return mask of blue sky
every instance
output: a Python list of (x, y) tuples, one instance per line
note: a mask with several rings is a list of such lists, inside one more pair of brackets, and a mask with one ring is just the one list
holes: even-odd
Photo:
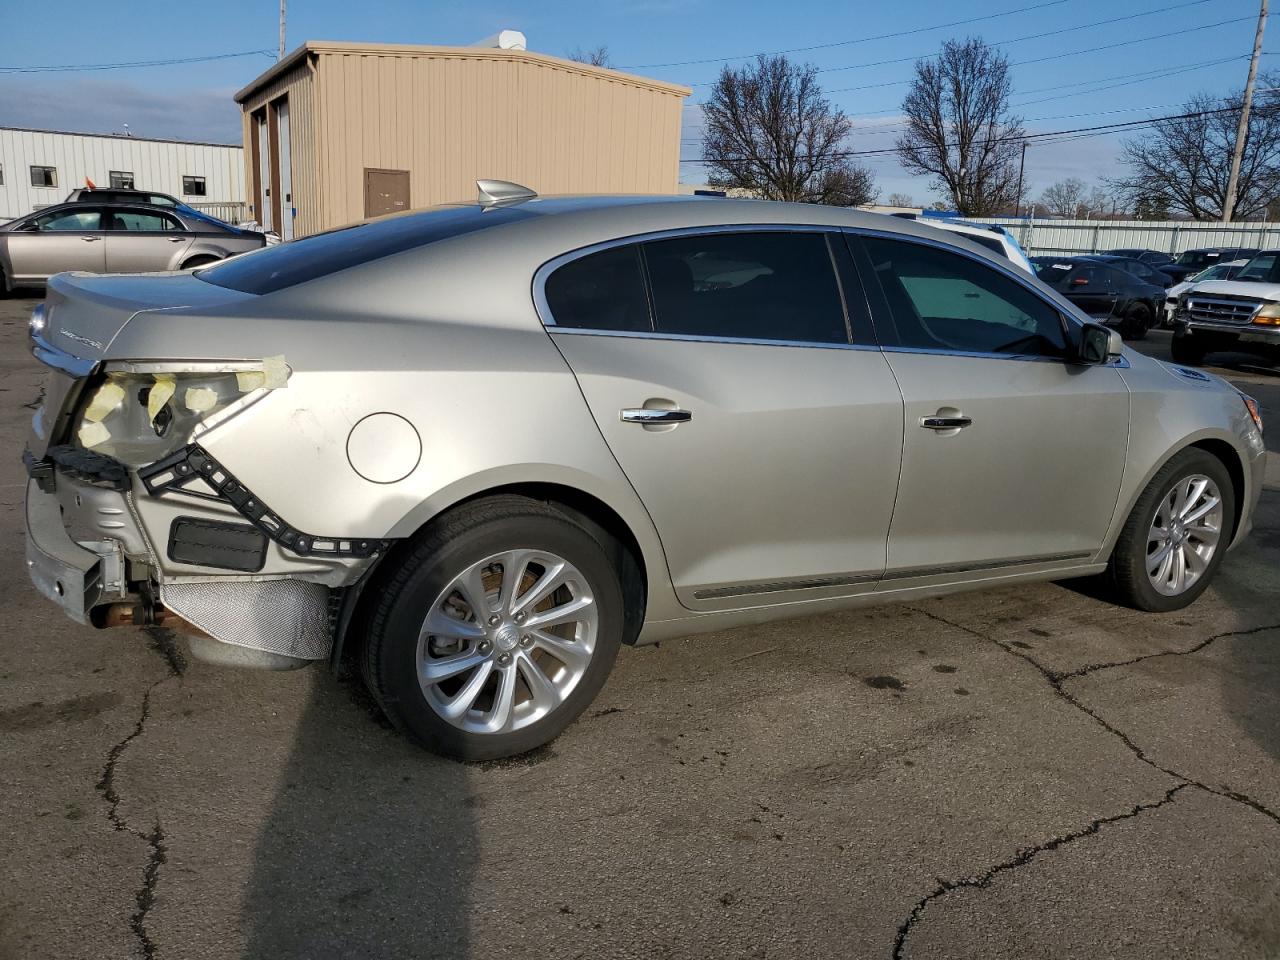
[[(1035, 132), (1133, 120), (1173, 112), (1186, 97), (1201, 90), (1219, 94), (1243, 85), (1256, 20), (1258, 0), (954, 0), (950, 2), (846, 3), (707, 0), (615, 0), (611, 2), (412, 2), (408, 0), (291, 0), (288, 12), (288, 47), (309, 39), (468, 44), (505, 27), (525, 31), (532, 50), (558, 55), (606, 44), (617, 68), (694, 86), (693, 103), (703, 98), (721, 63), (669, 64), (828, 44), (790, 55), (818, 66), (829, 97), (856, 121), (850, 149), (874, 150), (892, 147), (912, 58), (932, 54), (945, 38), (977, 35), (1001, 46), (1014, 64), (1015, 104)], [(240, 121), (230, 95), (274, 60), (261, 53), (216, 62), (90, 72), (0, 73), (0, 125), (117, 133), (125, 122), (135, 134), (238, 142)], [(105, 17), (102, 3), (47, 1), (38, 16), (6, 17), (0, 68), (78, 65), (276, 50), (278, 5), (274, 0), (222, 0), (200, 5), (132, 0)], [(1027, 154), (1027, 175), (1034, 193), (1069, 175), (1092, 181), (1115, 170), (1119, 134), (1031, 146)], [(890, 154), (866, 157), (883, 195), (905, 191), (921, 204), (933, 196), (927, 180), (904, 173)], [(698, 110), (686, 109), (683, 157), (698, 158)], [(683, 163), (682, 180), (700, 180), (698, 164)], [(980, 17), (989, 19), (957, 26), (936, 25)], [(1079, 50), (1124, 43), (1086, 54)], [(908, 30), (910, 35), (866, 39)]]

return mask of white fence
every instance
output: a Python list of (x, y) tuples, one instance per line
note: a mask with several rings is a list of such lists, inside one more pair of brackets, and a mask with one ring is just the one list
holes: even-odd
[(200, 203), (189, 203), (190, 206), (220, 220), (233, 224), (248, 220), (247, 204), (243, 202), (216, 202), (210, 203), (202, 202)]
[(1239, 222), (1226, 224), (1210, 222), (1172, 221), (1048, 220), (1004, 217), (972, 218), (979, 222), (998, 224), (1008, 229), (1029, 255), (1091, 253), (1120, 248), (1136, 248), (1158, 250), (1174, 255), (1190, 249), (1209, 247), (1248, 247), (1264, 249), (1280, 249), (1280, 223)]

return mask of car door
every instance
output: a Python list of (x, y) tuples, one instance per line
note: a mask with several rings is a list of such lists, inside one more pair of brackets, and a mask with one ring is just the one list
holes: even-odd
[(102, 209), (78, 204), (73, 207), (51, 211), (30, 217), (6, 234), (14, 284), (41, 283), (54, 274), (65, 271), (82, 271), (100, 273), (104, 271), (104, 233), (102, 229)]
[(844, 595), (871, 590), (882, 573), (902, 445), (902, 401), (889, 366), (871, 339), (864, 298), (847, 287), (858, 282), (838, 232), (744, 228), (693, 232), (572, 254), (541, 269), (536, 287), (546, 328), (572, 368), (603, 436), (655, 522), (678, 597), (689, 608), (715, 609)]
[(876, 329), (906, 403), (902, 475), (888, 543), (883, 590), (903, 585), (961, 581), (999, 571), (1066, 567), (1089, 560), (1099, 551), (1115, 510), (1125, 460), (1129, 418), (1129, 394), (1116, 366), (1087, 366), (1071, 361), (1078, 325), (1068, 320), (1028, 282), (974, 254), (921, 241), (867, 235), (851, 237), (872, 303)]
[(148, 208), (119, 206), (107, 209), (110, 227), (106, 235), (106, 271), (112, 273), (151, 272), (178, 269), (186, 251), (192, 244), (194, 236), (177, 217), (167, 212)]

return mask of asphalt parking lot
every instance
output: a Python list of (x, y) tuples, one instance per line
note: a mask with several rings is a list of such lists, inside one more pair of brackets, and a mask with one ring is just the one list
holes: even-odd
[[(1241, 356), (1216, 369), (1258, 398), (1271, 425), (1268, 483), (1251, 540), (1229, 556), (1213, 589), (1187, 611), (1162, 617), (1113, 607), (1075, 584), (1021, 587), (727, 632), (623, 653), (599, 701), (551, 747), (518, 761), (466, 766), (425, 755), (386, 728), (355, 681), (337, 681), (321, 668), (281, 675), (228, 671), (192, 661), (164, 629), (100, 631), (75, 626), (30, 589), (23, 567), (23, 439), (42, 375), (24, 348), (31, 298), (0, 300), (0, 601), (7, 617), (0, 670), (0, 958), (445, 958), (1278, 957), (1280, 944), (1280, 373)], [(1141, 349), (1167, 357), (1168, 333), (1154, 332)]]

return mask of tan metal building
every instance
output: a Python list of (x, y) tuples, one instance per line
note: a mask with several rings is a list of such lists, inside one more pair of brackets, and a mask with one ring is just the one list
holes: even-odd
[(506, 179), (524, 184), (541, 193), (675, 193), (678, 182), (681, 110), (689, 88), (523, 50), (308, 41), (234, 95), (243, 112), (247, 196), (251, 216), (289, 239), (387, 212), (473, 198), (478, 178)]

